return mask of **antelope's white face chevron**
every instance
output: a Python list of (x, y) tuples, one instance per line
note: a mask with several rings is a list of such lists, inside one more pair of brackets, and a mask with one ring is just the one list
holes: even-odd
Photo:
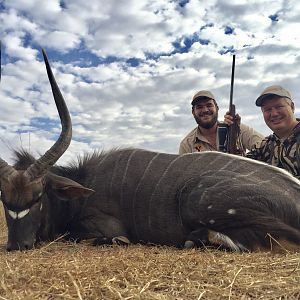
[(8, 214), (9, 214), (11, 218), (16, 219), (21, 219), (25, 217), (29, 212), (31, 210), (27, 209), (19, 212), (17, 212), (10, 210), (8, 210)]
[[(19, 212), (11, 211), (13, 210), (8, 210), (8, 213), (12, 219), (16, 220), (17, 219), (21, 219), (23, 218), (29, 213), (30, 209), (26, 209), (24, 210)], [(40, 210), (41, 212), (43, 205), (42, 207), (42, 203), (40, 203)]]

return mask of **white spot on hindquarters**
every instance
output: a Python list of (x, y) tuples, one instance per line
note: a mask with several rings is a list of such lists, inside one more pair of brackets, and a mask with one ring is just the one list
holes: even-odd
[(227, 211), (229, 215), (230, 213), (231, 215), (236, 214), (236, 210), (234, 209), (230, 209)]
[(210, 209), (214, 206), (212, 205), (210, 205), (206, 208), (209, 209)]
[(215, 222), (216, 221), (212, 219), (210, 220), (209, 221), (210, 224), (214, 224)]

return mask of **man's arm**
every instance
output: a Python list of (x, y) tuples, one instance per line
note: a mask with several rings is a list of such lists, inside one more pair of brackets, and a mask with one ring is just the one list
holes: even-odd
[[(260, 145), (264, 137), (263, 135), (252, 128), (244, 124), (240, 123), (241, 117), (237, 114), (236, 113), (236, 118), (240, 124), (240, 129), (239, 137), (241, 140), (244, 149), (250, 150), (256, 147), (260, 147)], [(227, 112), (224, 117), (224, 123), (226, 123), (230, 127), (233, 123), (233, 117)]]
[(195, 135), (197, 131), (198, 127), (196, 127), (191, 131), (181, 140), (179, 148), (179, 154), (181, 155), (187, 153), (192, 153), (193, 151), (195, 136)]
[(264, 136), (252, 128), (244, 124), (240, 124), (240, 137), (242, 144), (245, 149), (249, 150), (253, 149), (257, 147), (260, 147), (261, 143), (264, 138)]
[(182, 141), (180, 144), (179, 150), (179, 154), (181, 155), (187, 153), (191, 153), (191, 152), (187, 144)]

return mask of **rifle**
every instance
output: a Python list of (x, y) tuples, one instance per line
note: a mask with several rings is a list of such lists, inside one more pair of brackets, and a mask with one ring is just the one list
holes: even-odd
[(0, 83), (1, 81), (1, 39), (0, 41)]
[[(234, 154), (244, 155), (244, 150), (239, 140), (240, 127), (236, 118), (236, 111), (235, 106), (233, 103), (233, 92), (234, 82), (235, 62), (235, 55), (233, 55), (232, 65), (231, 78), (230, 96), (229, 111), (230, 114), (233, 118), (233, 124), (229, 126), (222, 124), (221, 123), (218, 129), (219, 141), (219, 149), (220, 151), (229, 153)], [(239, 148), (238, 146), (239, 143)]]
[(233, 55), (232, 65), (231, 80), (230, 95), (229, 112), (232, 117), (233, 117), (233, 121), (234, 123), (228, 128), (227, 145), (227, 151), (228, 153), (237, 154), (238, 151), (237, 146), (237, 141), (239, 133), (239, 126), (237, 123), (236, 116), (235, 118), (236, 112), (235, 106), (233, 103), (233, 90), (234, 82), (235, 62), (235, 55)]

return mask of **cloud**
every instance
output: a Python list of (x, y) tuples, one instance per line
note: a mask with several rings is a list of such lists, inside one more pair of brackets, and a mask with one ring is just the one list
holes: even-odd
[(297, 33), (300, 4), (296, 1), (233, 0), (229, 2), (224, 0), (200, 1), (160, 1), (142, 0), (116, 1), (93, 0), (87, 1), (77, 0), (71, 1), (11, 0), (5, 2), (0, 13), (2, 48), (2, 66), (0, 122), (2, 158), (11, 161), (11, 148), (22, 146), (33, 151), (37, 156), (45, 151), (55, 142), (60, 130), (60, 124), (40, 51), (41, 46), (46, 49), (54, 74), (72, 115), (73, 129), (73, 144), (59, 162), (65, 162), (80, 153), (98, 148), (105, 149), (122, 146), (131, 146), (174, 153), (178, 152), (179, 142), (196, 124), (191, 114), (191, 98), (199, 89), (209, 89), (216, 95), (220, 108), (220, 120), (228, 108), (232, 52), (237, 52), (234, 100), (243, 122), (268, 135), (270, 131), (265, 125), (259, 109), (253, 103), (264, 87), (271, 84), (280, 84), (288, 88), (295, 99), (299, 99), (299, 40)]

